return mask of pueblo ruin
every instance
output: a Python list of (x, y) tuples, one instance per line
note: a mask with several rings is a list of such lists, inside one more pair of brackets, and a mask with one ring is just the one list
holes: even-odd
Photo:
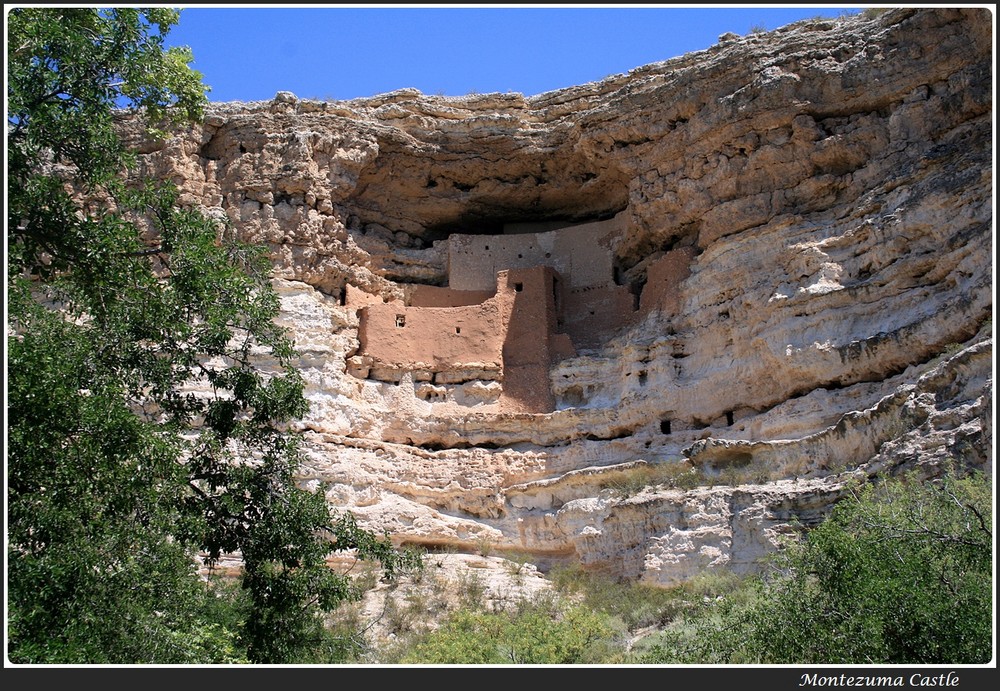
[(347, 285), (344, 304), (359, 307), (359, 354), (348, 362), (349, 371), (357, 377), (399, 383), (406, 374), (417, 385), (415, 392), (422, 400), (495, 403), (498, 411), (551, 413), (558, 404), (550, 389), (549, 374), (554, 363), (577, 355), (577, 348), (598, 348), (622, 329), (655, 309), (671, 315), (677, 312), (680, 282), (687, 277), (694, 248), (672, 249), (650, 264), (646, 283), (623, 287), (615, 282), (611, 238), (627, 232), (623, 213), (609, 220), (551, 228), (543, 223), (505, 224), (501, 235), (451, 234), (447, 240), (447, 287), (413, 285), (404, 299), (373, 303), (364, 292)]

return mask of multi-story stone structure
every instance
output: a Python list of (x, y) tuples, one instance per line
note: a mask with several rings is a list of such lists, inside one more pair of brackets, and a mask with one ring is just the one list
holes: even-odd
[(489, 394), (470, 399), (476, 403), (497, 402), (502, 409), (529, 412), (550, 412), (556, 405), (548, 384), (550, 365), (581, 350), (599, 345), (652, 309), (678, 310), (678, 283), (686, 277), (693, 250), (686, 248), (670, 251), (649, 266), (644, 286), (623, 286), (616, 283), (611, 246), (616, 238), (627, 231), (624, 212), (609, 220), (568, 226), (556, 224), (507, 224), (500, 235), (451, 234), (448, 239), (448, 287), (416, 286), (405, 301), (375, 302), (349, 290), (347, 302), (358, 307), (360, 349), (351, 366), (355, 376), (399, 383), (407, 374), (415, 384), (415, 395), (433, 401), (449, 400), (449, 388), (469, 382), (495, 382), (499, 385), (480, 384)]

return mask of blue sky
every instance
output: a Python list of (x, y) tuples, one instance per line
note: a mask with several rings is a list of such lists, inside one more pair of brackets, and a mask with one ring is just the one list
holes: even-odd
[(473, 93), (517, 92), (528, 96), (589, 82), (714, 45), (723, 32), (746, 34), (756, 27), (771, 30), (805, 18), (856, 13), (862, 8), (822, 5), (783, 6), (731, 5), (727, 7), (650, 5), (506, 6), (413, 6), (284, 5), (278, 6), (187, 6), (167, 38), (168, 45), (188, 45), (195, 55), (193, 67), (202, 73), (212, 101), (247, 101), (271, 99), (277, 91), (290, 91), (304, 99), (347, 100), (413, 87), (426, 94), (457, 96)]

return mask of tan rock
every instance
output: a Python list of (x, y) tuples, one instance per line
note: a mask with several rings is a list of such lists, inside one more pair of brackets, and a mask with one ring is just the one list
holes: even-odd
[[(400, 542), (476, 553), (478, 543), (530, 553), (541, 563), (571, 560), (657, 585), (671, 585), (706, 569), (749, 570), (791, 532), (790, 523), (819, 521), (850, 477), (912, 468), (929, 475), (947, 457), (992, 472), (992, 24), (985, 8), (918, 8), (794, 24), (761, 36), (725, 35), (711, 48), (595, 82), (531, 97), (511, 93), (439, 98), (409, 90), (348, 102), (306, 101), (282, 92), (271, 102), (212, 104), (205, 122), (157, 144), (132, 135), (147, 171), (179, 182), (186, 202), (229, 217), (240, 237), (269, 245), (283, 310), (281, 319), (296, 339), (311, 410), (301, 423), (306, 443), (305, 483), (329, 482), (329, 503)], [(680, 487), (667, 478), (674, 468), (699, 485)], [(650, 486), (637, 492), (615, 489), (644, 476)]]

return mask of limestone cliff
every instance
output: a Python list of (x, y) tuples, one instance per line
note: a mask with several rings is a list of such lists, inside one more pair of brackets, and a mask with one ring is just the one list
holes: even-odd
[(306, 101), (284, 92), (267, 102), (212, 104), (204, 123), (157, 142), (132, 131), (145, 171), (180, 185), (184, 201), (229, 221), (241, 237), (270, 246), (285, 324), (294, 334), (312, 408), (303, 422), (307, 456), (304, 483), (328, 483), (328, 501), (399, 542), (472, 552), (482, 545), (532, 554), (540, 565), (567, 559), (664, 586), (708, 568), (747, 570), (799, 522), (819, 521), (849, 477), (914, 468), (931, 476), (946, 458), (992, 471), (992, 20), (986, 9), (899, 9), (882, 14), (800, 22), (768, 33), (723, 37), (711, 48), (576, 87), (528, 97), (513, 93), (442, 97), (406, 90), (351, 102)]

